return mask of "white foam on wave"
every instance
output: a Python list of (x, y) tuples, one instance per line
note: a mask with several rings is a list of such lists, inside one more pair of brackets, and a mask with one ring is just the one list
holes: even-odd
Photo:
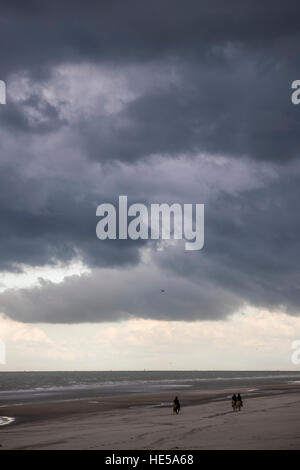
[(10, 424), (14, 421), (15, 421), (15, 418), (3, 416), (0, 416), (0, 426), (4, 426)]

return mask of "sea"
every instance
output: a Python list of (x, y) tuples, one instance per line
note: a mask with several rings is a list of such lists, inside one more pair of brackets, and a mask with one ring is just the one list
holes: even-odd
[[(183, 390), (217, 390), (234, 387), (238, 393), (239, 388), (248, 387), (249, 392), (257, 390), (263, 385), (274, 385), (300, 383), (300, 371), (289, 372), (285, 371), (81, 371), (62, 371), (58, 372), (0, 372), (0, 408), (9, 405), (18, 405), (32, 403), (39, 403), (99, 397), (110, 397), (117, 395), (144, 393), (152, 393), (165, 391), (170, 392), (171, 399), (174, 393), (178, 394)], [(1, 419), (0, 424), (8, 424)]]

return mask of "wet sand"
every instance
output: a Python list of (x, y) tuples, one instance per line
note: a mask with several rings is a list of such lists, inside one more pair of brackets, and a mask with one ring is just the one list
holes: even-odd
[(180, 415), (174, 415), (170, 406), (173, 396), (169, 393), (117, 396), (109, 398), (88, 399), (51, 403), (0, 407), (0, 416), (15, 417), (14, 423), (0, 427), (0, 449), (105, 449), (110, 450), (135, 449), (167, 449), (300, 449), (300, 384), (268, 387), (262, 387), (252, 392), (248, 392), (249, 388), (238, 390), (245, 396), (242, 412), (232, 412), (230, 395), (237, 390), (230, 389), (217, 391), (190, 391), (178, 392), (182, 407)]

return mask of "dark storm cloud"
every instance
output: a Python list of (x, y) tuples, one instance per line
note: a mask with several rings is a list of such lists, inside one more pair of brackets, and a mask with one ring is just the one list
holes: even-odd
[(129, 241), (109, 241), (102, 248), (95, 234), (95, 229), (97, 220), (95, 216), (97, 204), (106, 200), (107, 196), (85, 187), (83, 194), (79, 182), (69, 181), (66, 176), (57, 177), (52, 180), (46, 177), (28, 178), (10, 167), (2, 165), (0, 169), (0, 182), (2, 197), (0, 201), (0, 211), (3, 222), (0, 229), (0, 240), (1, 246), (0, 269), (5, 270), (20, 270), (20, 264), (39, 266), (61, 262), (69, 262), (73, 259), (79, 257), (88, 265), (113, 266), (127, 264), (135, 264), (139, 258), (138, 249), (142, 244)]
[[(58, 131), (57, 130), (61, 127), (67, 124), (66, 120), (60, 118), (58, 109), (37, 94), (32, 94), (30, 97), (17, 103), (12, 101), (5, 107), (5, 112), (0, 113), (0, 127), (8, 130), (15, 134), (21, 132), (31, 134), (37, 133), (40, 134)], [(35, 117), (30, 118), (30, 114), (31, 110), (35, 113)]]
[[(259, 159), (276, 159), (283, 162), (296, 156), (299, 145), (299, 114), (290, 101), (291, 82), (298, 77), (298, 58), (296, 45), (299, 41), (300, 8), (298, 2), (291, 1), (283, 7), (281, 2), (189, 2), (188, 7), (180, 1), (164, 1), (154, 6), (147, 1), (116, 2), (63, 2), (29, 1), (25, 6), (20, 2), (0, 2), (0, 44), (7, 46), (1, 49), (1, 74), (9, 82), (11, 73), (26, 70), (40, 80), (50, 77), (54, 66), (59, 64), (89, 62), (101, 64), (113, 64), (120, 67), (130, 63), (139, 64), (153, 63), (154, 70), (158, 61), (174, 60), (179, 68), (181, 83), (167, 90), (150, 90), (127, 105), (120, 114), (108, 119), (93, 116), (90, 120), (86, 117), (80, 124), (83, 145), (90, 157), (101, 160), (106, 159), (135, 160), (153, 153), (169, 153), (206, 151), (238, 156), (242, 154)], [(7, 121), (18, 128), (28, 125), (21, 111), (13, 107), (7, 111)], [(54, 129), (63, 123), (53, 118), (57, 110), (49, 107), (43, 111), (52, 114), (47, 123), (40, 124), (42, 131)]]
[(153, 4), (147, 0), (113, 1), (90, 1), (84, 4), (80, 1), (52, 2), (31, 0), (26, 2), (3, 0), (1, 4), (1, 43), (6, 45), (2, 51), (4, 70), (15, 71), (21, 68), (42, 68), (42, 66), (59, 62), (83, 60), (109, 61), (150, 60), (159, 56), (174, 55), (210, 56), (209, 46), (222, 44), (228, 41), (235, 41), (255, 47), (267, 44), (271, 49), (277, 41), (280, 45), (282, 38), (299, 35), (299, 3), (291, 0), (283, 9), (281, 1), (242, 2), (232, 1), (223, 2), (219, 1), (199, 2), (195, 0), (189, 1), (188, 6), (179, 0), (165, 0)]
[[(217, 299), (220, 289), (239, 296), (241, 305), (243, 301), (248, 304), (270, 309), (280, 309), (294, 315), (299, 315), (300, 298), (299, 267), (297, 261), (300, 257), (300, 245), (298, 236), (300, 229), (299, 217), (297, 215), (299, 203), (299, 174), (293, 175), (289, 174), (279, 182), (273, 183), (269, 187), (248, 191), (237, 196), (223, 193), (218, 200), (218, 205), (207, 205), (206, 220), (206, 248), (195, 256), (188, 256), (180, 251), (175, 258), (173, 252), (158, 254), (155, 258), (160, 267), (200, 285), (208, 283), (214, 286)], [(198, 302), (201, 307), (201, 294)]]
[[(281, 309), (296, 316), (299, 312), (300, 296), (298, 260), (300, 256), (298, 209), (298, 198), (300, 179), (299, 168), (294, 167), (285, 171), (280, 178), (272, 177), (268, 184), (260, 184), (241, 191), (233, 190), (208, 193), (206, 197), (206, 211), (205, 248), (198, 252), (185, 252), (183, 246), (168, 246), (163, 251), (151, 251), (152, 263), (143, 263), (129, 270), (93, 270), (89, 275), (69, 277), (61, 285), (43, 281), (40, 286), (31, 289), (9, 290), (0, 295), (0, 308), (14, 319), (30, 322), (48, 322), (65, 323), (115, 321), (132, 317), (151, 318), (173, 320), (221, 319), (248, 305), (271, 309)], [(166, 291), (162, 295), (161, 288)]]
[[(292, 80), (299, 79), (298, 55), (300, 7), (298, 2), (233, 2), (165, 1), (154, 3), (142, 1), (36, 2), (2, 1), (0, 5), (0, 79), (7, 79), (8, 105), (0, 107), (0, 218), (0, 269), (17, 270), (23, 264), (38, 266), (80, 258), (93, 270), (90, 276), (68, 279), (60, 285), (45, 283), (33, 289), (6, 292), (0, 296), (0, 307), (12, 318), (27, 321), (68, 322), (117, 320), (131, 315), (172, 319), (223, 318), (245, 303), (272, 308), (283, 308), (294, 314), (299, 311), (300, 299), (298, 283), (299, 225), (297, 218), (300, 180), (298, 164), (300, 112), (290, 101)], [(119, 194), (127, 194), (132, 202), (197, 202), (206, 204), (206, 242), (204, 250), (191, 256), (180, 249), (170, 247), (162, 252), (155, 252), (156, 245), (147, 244), (154, 264), (149, 271), (138, 271), (143, 244), (129, 241), (99, 242), (95, 235), (95, 208), (102, 202), (115, 202)], [(155, 293), (167, 278), (172, 298), (156, 297)], [(200, 152), (213, 166), (196, 166)], [(113, 276), (106, 278), (106, 269), (118, 268)], [(96, 75), (87, 66), (92, 64), (98, 67)], [(264, 177), (265, 168), (277, 177)], [(152, 155), (160, 155), (165, 167), (158, 162)], [(115, 82), (113, 77), (121, 77), (125, 84)]]
[(80, 122), (79, 127), (81, 132), (83, 147), (90, 158), (100, 161), (115, 159), (126, 161), (134, 161), (155, 154), (165, 153), (176, 156), (181, 153), (196, 153), (202, 151), (212, 153), (239, 157), (245, 155), (261, 160), (272, 160), (284, 163), (289, 159), (298, 157), (300, 116), (297, 107), (292, 105), (290, 99), (290, 85), (292, 76), (297, 77), (297, 71), (283, 71), (278, 75), (275, 62), (265, 67), (254, 58), (245, 58), (239, 53), (228, 59), (228, 69), (224, 68), (220, 64), (207, 67), (197, 66), (186, 63), (177, 67), (180, 78), (179, 83), (171, 85), (168, 89), (151, 90), (127, 104), (117, 116), (95, 116), (91, 119)]
[[(89, 275), (68, 277), (62, 284), (55, 284), (51, 282), (42, 282), (40, 286), (31, 289), (9, 290), (0, 295), (0, 308), (13, 319), (27, 322), (68, 323), (99, 322), (125, 320), (132, 317), (153, 318), (163, 320), (184, 320), (219, 319), (231, 313), (234, 307), (239, 307), (239, 300), (237, 296), (228, 291), (222, 290), (216, 295), (213, 285), (204, 282), (200, 287), (173, 274), (168, 280), (165, 275), (157, 270), (152, 265), (125, 272), (121, 270), (104, 272), (95, 270)], [(160, 290), (162, 282), (166, 290), (164, 295)]]

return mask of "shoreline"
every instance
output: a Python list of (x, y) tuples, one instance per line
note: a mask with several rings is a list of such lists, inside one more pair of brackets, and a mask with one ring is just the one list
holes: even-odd
[(172, 408), (173, 395), (178, 395), (183, 407), (186, 407), (210, 403), (217, 401), (231, 403), (230, 397), (233, 393), (240, 392), (246, 400), (255, 398), (275, 396), (277, 395), (300, 392), (300, 384), (288, 384), (269, 385), (260, 385), (252, 388), (246, 387), (242, 387), (238, 389), (231, 387), (218, 390), (190, 390), (168, 391), (149, 393), (138, 393), (114, 395), (112, 396), (69, 399), (42, 402), (22, 403), (10, 405), (0, 405), (0, 418), (7, 418), (13, 420), (3, 426), (14, 426), (19, 424), (51, 419), (59, 417), (111, 411), (121, 409)]
[[(8, 425), (0, 427), (0, 449), (54, 449), (102, 449), (106, 450), (179, 449), (300, 449), (300, 384), (284, 384), (275, 386), (245, 387), (238, 390), (231, 388), (220, 390), (200, 391), (184, 391), (178, 394), (182, 407), (179, 415), (173, 415), (171, 403), (176, 393), (167, 392), (86, 399), (10, 406), (1, 409), (1, 414), (7, 417), (15, 417), (15, 421)], [(244, 400), (244, 406), (241, 412), (233, 412), (231, 406), (231, 394), (240, 391)]]

